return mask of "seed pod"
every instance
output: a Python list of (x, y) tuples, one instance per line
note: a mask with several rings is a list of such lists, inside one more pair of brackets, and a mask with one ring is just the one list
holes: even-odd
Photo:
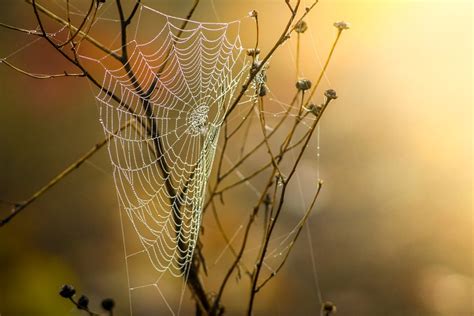
[(337, 29), (341, 30), (340, 31), (349, 29), (350, 28), (350, 24), (344, 21), (338, 21), (340, 22), (336, 22), (333, 24)]
[(251, 48), (246, 50), (248, 51), (246, 52), (248, 56), (255, 57), (260, 54), (260, 49)]
[(333, 100), (337, 99), (337, 95), (335, 90), (331, 89), (327, 89), (329, 90), (326, 90), (324, 94), (328, 99), (329, 100)]
[(317, 117), (320, 115), (322, 109), (322, 105), (319, 104), (317, 105), (313, 103), (312, 103), (308, 105), (307, 111), (310, 112)]
[(295, 26), (295, 31), (298, 33), (304, 33), (308, 28), (308, 26), (306, 22), (302, 20), (303, 21), (298, 22)]
[(301, 91), (305, 91), (310, 89), (312, 85), (311, 81), (307, 79), (299, 79), (296, 84), (296, 88)]
[(76, 290), (70, 285), (66, 285), (68, 284), (64, 285), (63, 285), (59, 293), (61, 297), (66, 298), (70, 298), (74, 296), (76, 292)]
[(80, 309), (86, 310), (88, 309), (89, 299), (87, 296), (83, 295), (78, 299), (77, 304), (77, 308)]
[(258, 12), (255, 10), (253, 10), (248, 13), (249, 17), (254, 17), (254, 18), (258, 16)]
[(102, 300), (101, 304), (102, 308), (106, 311), (112, 311), (115, 306), (115, 303), (113, 299), (109, 298)]
[(323, 315), (328, 315), (328, 316), (332, 314), (332, 313), (336, 313), (337, 310), (335, 304), (329, 301), (325, 302), (324, 302), (322, 306), (322, 310), (325, 314)]

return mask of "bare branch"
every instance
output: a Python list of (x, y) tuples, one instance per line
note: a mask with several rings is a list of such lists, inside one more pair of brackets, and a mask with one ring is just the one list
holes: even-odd
[(86, 73), (69, 73), (65, 71), (64, 73), (60, 74), (39, 74), (31, 73), (27, 71), (23, 70), (7, 61), (8, 60), (0, 60), (0, 64), (4, 64), (10, 68), (24, 75), (37, 79), (51, 79), (63, 77), (84, 77)]
[(291, 241), (288, 248), (282, 261), (275, 271), (271, 273), (269, 277), (262, 282), (263, 283), (256, 287), (256, 292), (257, 292), (268, 283), (271, 279), (277, 275), (286, 262), (293, 247), (300, 234), (302, 229), (306, 223), (313, 209), (322, 187), (323, 182), (319, 180), (318, 184), (317, 189), (310, 205), (307, 209), (303, 217), (297, 226), (295, 235)]
[[(28, 3), (31, 4), (35, 7), (37, 11), (41, 12), (50, 18), (60, 23), (65, 26), (69, 25), (68, 21), (65, 20), (58, 16), (41, 5), (37, 4), (35, 0), (24, 0)], [(79, 35), (80, 35), (86, 40), (99, 49), (118, 60), (120, 60), (120, 56), (114, 52), (107, 48), (101, 43), (92, 37), (81, 31), (79, 31)], [(71, 24), (70, 28), (74, 31), (76, 31), (79, 29)], [(43, 33), (46, 34), (46, 32)]]
[[(70, 43), (72, 43), (77, 35), (81, 33), (83, 28), (85, 25), (95, 7), (96, 8), (95, 12), (97, 9), (98, 4), (97, 0), (91, 0), (91, 3), (89, 8), (81, 23), (72, 36), (66, 41), (60, 45), (59, 44), (58, 48), (63, 47)], [(69, 12), (69, 1), (68, 3), (68, 7), (67, 11), (68, 17), (68, 28), (71, 29), (72, 25), (70, 21)], [(85, 35), (89, 32), (84, 32)], [(93, 21), (93, 17), (92, 20), (91, 25)]]
[(17, 31), (30, 35), (42, 36), (43, 35), (42, 33), (37, 31), (38, 30), (31, 30), (17, 27), (13, 26), (3, 23), (0, 22), (0, 27), (6, 28), (8, 29)]
[[(4, 218), (0, 220), (0, 228), (5, 225), (9, 222), (16, 216), (22, 212), (26, 207), (30, 205), (34, 202), (40, 197), (61, 181), (67, 176), (75, 170), (79, 168), (82, 164), (90, 158), (105, 145), (109, 142), (112, 137), (108, 136), (103, 140), (95, 145), (70, 165), (50, 180), (47, 184), (42, 187), (31, 196), (24, 202), (18, 203), (14, 206), (9, 215)], [(127, 127), (133, 122), (129, 121), (128, 122), (115, 131), (114, 135)]]
[[(268, 248), (272, 233), (275, 227), (285, 201), (287, 185), (295, 173), (301, 159), (314, 132), (319, 121), (328, 105), (333, 99), (328, 97), (321, 110), (321, 115), (314, 120), (309, 133), (303, 144), (299, 153), (287, 178), (283, 180), (283, 184), (278, 205), (275, 211), (272, 210), (272, 218), (269, 224), (263, 244), (255, 266), (255, 270), (253, 274), (252, 283), (250, 293), (250, 297), (247, 312), (249, 316), (250, 316), (252, 311), (256, 293), (257, 293), (257, 284)], [(283, 150), (287, 149), (291, 142), (291, 138), (293, 137), (295, 128), (299, 123), (301, 121), (297, 119), (291, 132), (284, 144)]]

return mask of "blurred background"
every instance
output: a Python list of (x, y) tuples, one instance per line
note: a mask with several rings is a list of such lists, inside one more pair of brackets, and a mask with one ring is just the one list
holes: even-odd
[[(473, 316), (472, 109), (472, 1), (372, 0), (321, 0), (307, 19), (310, 30), (302, 35), (302, 68), (305, 76), (314, 80), (335, 36), (334, 21), (344, 20), (351, 23), (351, 29), (344, 32), (321, 87), (335, 89), (340, 96), (328, 110), (321, 123), (319, 165), (310, 156), (304, 160), (299, 175), (303, 188), (293, 188), (285, 210), (289, 214), (300, 214), (305, 188), (314, 184), (317, 166), (325, 183), (319, 202), (284, 269), (257, 297), (255, 315), (318, 315), (320, 306), (317, 292), (337, 305), (339, 315), (410, 315)], [(108, 155), (104, 149), (0, 230), (0, 315), (74, 315), (78, 313), (56, 293), (63, 283), (69, 283), (91, 298), (91, 306), (96, 308), (103, 297), (114, 297), (118, 305), (117, 315), (129, 315), (128, 288), (118, 207)], [(34, 81), (0, 64), (0, 201), (23, 201), (52, 177), (103, 138), (94, 98), (95, 90), (82, 78)], [(279, 36), (288, 16), (288, 10), (283, 0), (254, 1), (202, 0), (194, 17), (197, 21), (228, 21), (242, 18), (252, 9), (258, 9), (261, 29), (261, 49), (265, 54)], [(73, 69), (45, 44), (22, 34), (2, 28), (0, 32), (0, 56), (30, 71), (40, 73), (56, 73)], [(282, 100), (289, 101), (294, 93), (293, 58), (295, 43), (293, 38), (274, 56), (269, 73), (269, 85)], [(0, 4), (0, 22), (26, 28), (36, 28), (31, 8), (21, 1), (7, 0)], [(241, 190), (227, 197), (223, 221), (229, 228), (247, 218), (249, 210), (240, 202), (254, 199), (254, 192)], [(245, 310), (248, 281), (231, 278), (231, 288), (223, 299), (229, 315), (240, 315)], [(226, 247), (216, 232), (211, 216), (206, 214), (203, 224), (206, 228), (204, 253), (213, 259)], [(193, 1), (147, 1), (146, 3), (167, 14), (184, 17)], [(242, 38), (245, 47), (253, 46), (254, 28), (249, 18), (242, 21)], [(230, 257), (213, 266), (205, 282), (211, 289), (215, 284), (212, 275), (222, 275), (230, 262)], [(142, 298), (138, 304), (151, 304), (145, 310), (169, 314), (168, 309), (157, 300)], [(61, 0), (40, 2), (53, 9), (61, 6)], [(9, 213), (9, 203), (1, 202), (0, 213), (2, 217)], [(107, 1), (112, 15), (116, 13), (111, 1)], [(187, 315), (192, 306), (183, 308), (182, 314)], [(110, 33), (102, 32), (103, 39), (110, 38)]]

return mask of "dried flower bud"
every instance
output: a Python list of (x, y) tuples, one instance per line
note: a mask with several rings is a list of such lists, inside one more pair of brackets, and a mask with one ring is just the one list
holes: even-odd
[(249, 56), (256, 57), (258, 54), (259, 56), (260, 50), (261, 49), (250, 48), (252, 49), (248, 49), (247, 51), (247, 55)]
[(253, 17), (254, 18), (258, 16), (258, 12), (255, 10), (253, 10), (248, 13), (249, 17)]
[(113, 299), (109, 298), (102, 300), (101, 304), (102, 308), (106, 311), (112, 311), (115, 306), (115, 303)]
[(337, 95), (335, 90), (331, 89), (327, 89), (329, 90), (326, 90), (324, 94), (328, 99), (329, 100), (333, 100), (337, 99)]
[(307, 79), (299, 79), (296, 84), (296, 88), (301, 91), (305, 91), (310, 89), (312, 85), (311, 81)]
[(61, 297), (66, 298), (70, 298), (74, 296), (76, 292), (76, 290), (70, 285), (66, 285), (68, 284), (64, 285), (63, 285), (59, 293)]
[(308, 28), (308, 26), (306, 22), (302, 20), (303, 21), (299, 21), (295, 26), (295, 31), (298, 33), (304, 33)]
[(89, 302), (89, 298), (87, 296), (83, 295), (78, 299), (77, 304), (77, 308), (80, 309), (87, 310), (88, 308)]
[(329, 301), (325, 302), (324, 302), (322, 306), (322, 310), (325, 314), (326, 315), (331, 315), (331, 313), (336, 313), (336, 308), (335, 304)]
[(342, 21), (338, 21), (340, 22), (336, 22), (333, 24), (337, 29), (341, 30), (340, 31), (349, 29), (350, 28), (350, 24), (346, 22)]
[(307, 106), (309, 107), (305, 109), (309, 112), (310, 112), (317, 117), (318, 116), (320, 115), (321, 111), (323, 106), (319, 104), (317, 105), (316, 105), (313, 103), (312, 103)]

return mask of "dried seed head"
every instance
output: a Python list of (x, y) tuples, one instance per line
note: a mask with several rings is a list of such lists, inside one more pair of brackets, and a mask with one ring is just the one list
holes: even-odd
[(337, 310), (335, 304), (329, 301), (326, 302), (324, 302), (322, 306), (322, 311), (327, 314), (325, 315), (330, 315), (332, 313), (336, 313)]
[(248, 49), (247, 51), (247, 55), (253, 57), (257, 57), (255, 56), (259, 55), (260, 51), (260, 49), (250, 48), (252, 49)]
[(102, 300), (101, 304), (102, 308), (106, 311), (112, 311), (115, 306), (115, 303), (113, 299), (108, 298), (103, 300)]
[(306, 22), (302, 20), (303, 21), (299, 21), (295, 26), (295, 31), (298, 33), (304, 33), (308, 28), (308, 26)]
[(258, 16), (258, 12), (255, 10), (253, 10), (248, 13), (249, 17), (253, 17), (254, 18)]
[(70, 285), (66, 285), (68, 284), (64, 285), (63, 285), (59, 293), (61, 297), (66, 298), (70, 298), (74, 296), (76, 292), (76, 290)]
[(78, 299), (77, 304), (77, 308), (80, 309), (87, 310), (88, 308), (89, 302), (89, 298), (87, 296), (83, 295)]
[(314, 103), (310, 103), (308, 106), (307, 110), (311, 112), (311, 111), (315, 110), (316, 106)]
[(305, 91), (310, 89), (312, 85), (311, 81), (307, 79), (299, 79), (296, 84), (296, 88), (301, 91)]
[(340, 22), (336, 22), (333, 24), (337, 29), (341, 30), (340, 31), (349, 29), (350, 28), (350, 24), (346, 22), (342, 21), (338, 21)]
[(317, 105), (313, 103), (310, 103), (306, 109), (307, 111), (312, 113), (313, 115), (318, 116), (320, 115), (321, 111), (323, 106), (319, 104)]
[(324, 94), (327, 98), (329, 100), (333, 100), (337, 99), (337, 95), (335, 90), (331, 89), (327, 89), (329, 90), (326, 90)]

